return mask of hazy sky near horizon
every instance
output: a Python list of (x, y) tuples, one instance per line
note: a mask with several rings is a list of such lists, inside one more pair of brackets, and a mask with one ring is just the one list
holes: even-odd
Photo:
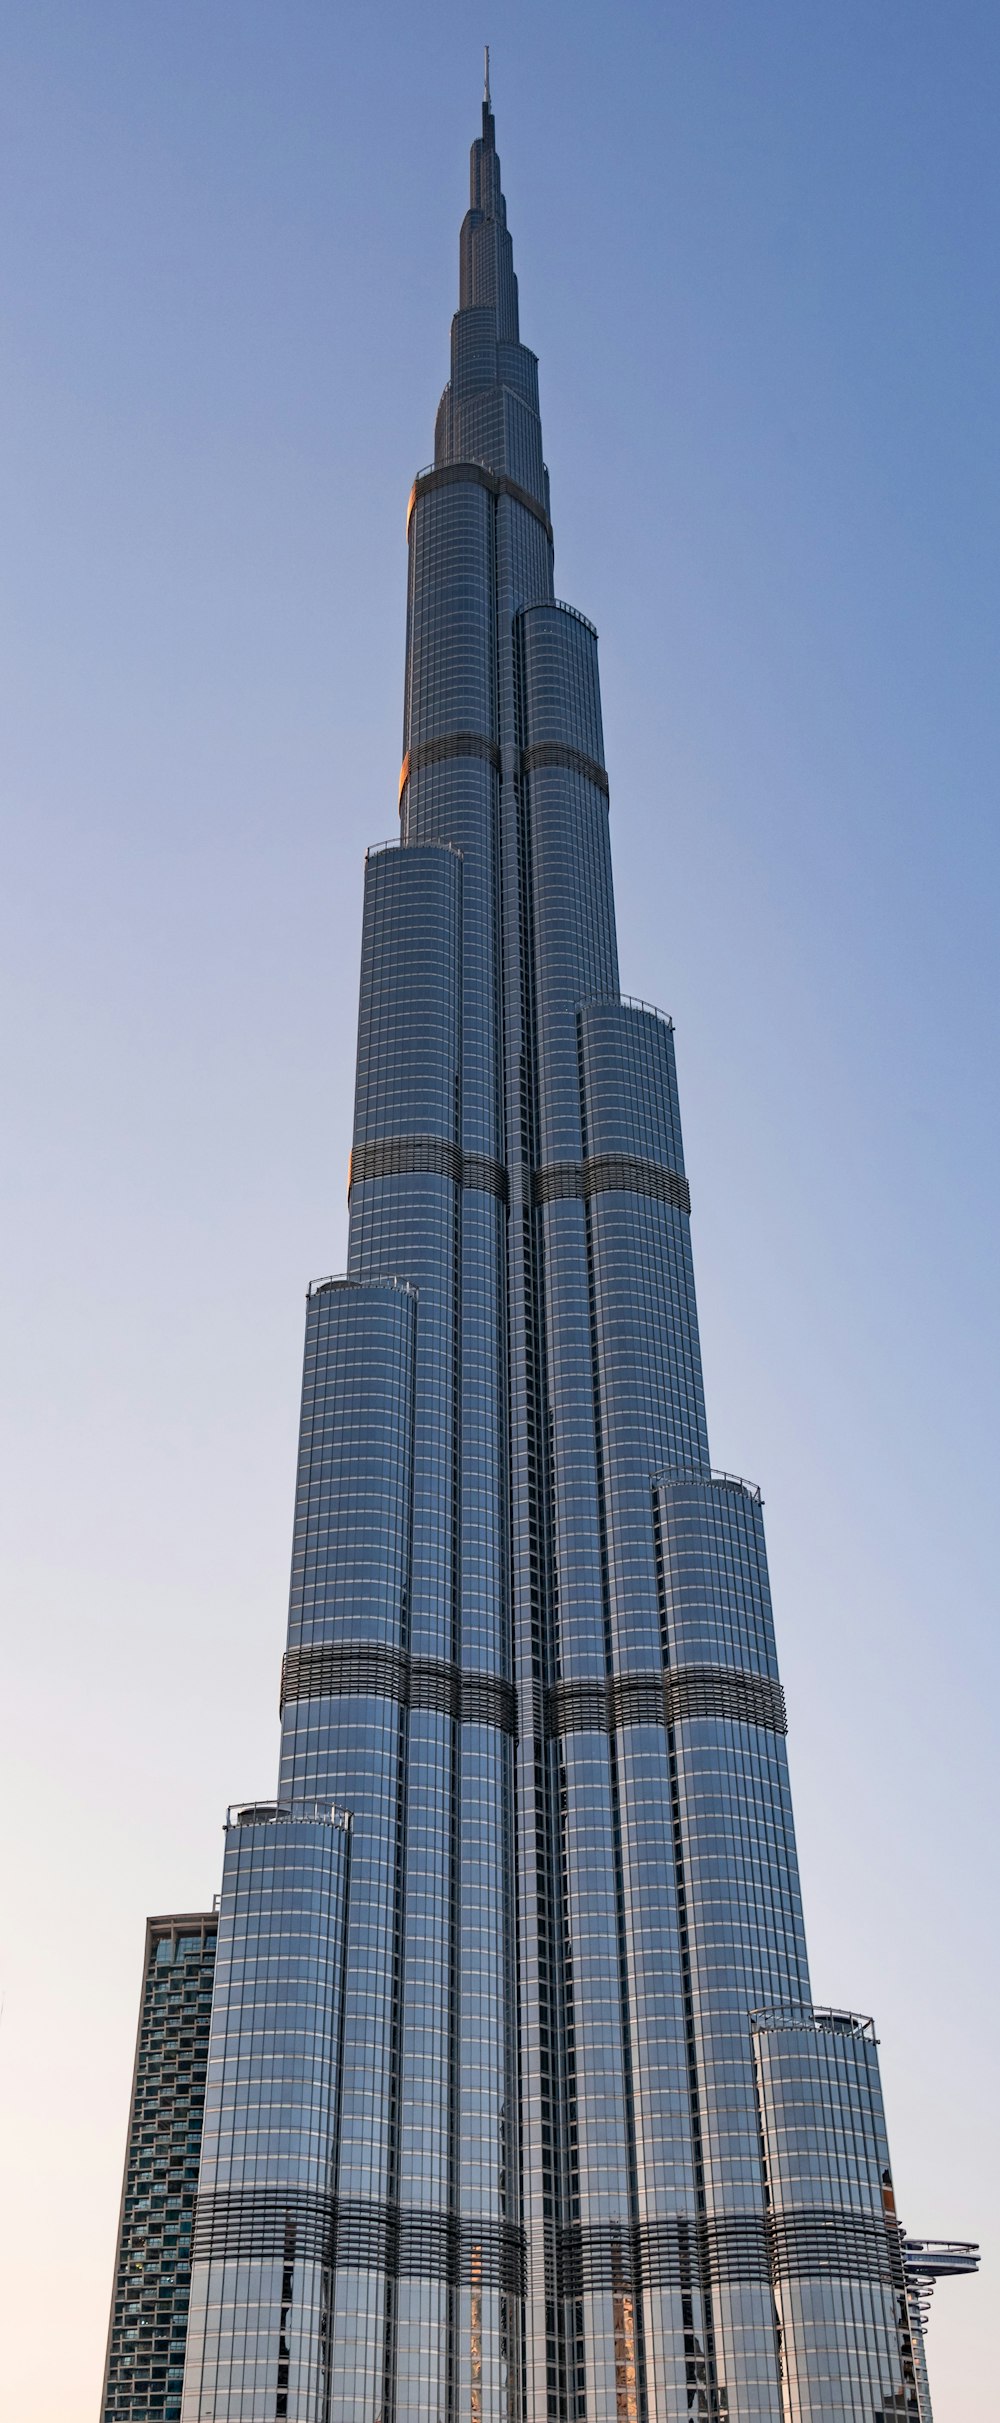
[(96, 2423), (146, 1911), (206, 1906), (219, 1881), (224, 1804), (274, 1786), (305, 1282), (343, 1262), (363, 850), (395, 829), (403, 666), (406, 492), (432, 450), (487, 37), (526, 342), (538, 348), (561, 594), (599, 625), (624, 985), (675, 1015), (714, 1460), (763, 1484), (816, 1998), (876, 2013), (902, 2215), (914, 2232), (983, 2238), (984, 2278), (938, 2290), (929, 2346), (937, 2423), (985, 2414), (999, 2372), (996, 2015), (997, 1410), (998, 314), (1000, 16), (975, 0), (672, 0), (670, 5), (325, 6), (305, 0), (9, 0), (0, 22), (0, 799), (3, 815), (3, 1564), (5, 1709), (0, 2411), (21, 2423)]

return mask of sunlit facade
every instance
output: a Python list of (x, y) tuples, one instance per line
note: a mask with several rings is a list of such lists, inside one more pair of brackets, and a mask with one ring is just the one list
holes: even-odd
[(412, 486), (400, 840), (367, 857), (348, 1271), (310, 1288), (278, 1799), (229, 1813), (183, 2403), (184, 2423), (687, 2423), (924, 2423), (871, 2023), (811, 2004), (759, 1491), (710, 1467), (671, 1020), (620, 992), (595, 631), (556, 595), (535, 356), (520, 343), (517, 290), (488, 99), (461, 239), (460, 299), (432, 466)]

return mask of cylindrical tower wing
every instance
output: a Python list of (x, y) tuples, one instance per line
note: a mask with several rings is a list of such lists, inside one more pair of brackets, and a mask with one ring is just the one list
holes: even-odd
[(341, 2038), (351, 1819), (337, 1810), (292, 1813), (271, 1803), (232, 1810), (227, 1828), (200, 2177), (192, 2246), (191, 2301), (182, 2423), (244, 2423), (248, 2415), (295, 2418), (295, 2423), (325, 2423), (329, 2412), (328, 2346), (330, 2266), (336, 2257), (336, 2202)]
[(852, 2013), (795, 2007), (761, 2012), (755, 2016), (753, 2041), (768, 2203), (772, 2269), (781, 2340), (785, 2423), (871, 2423), (872, 2417), (916, 2417), (917, 2405), (903, 2260), (894, 2201), (873, 2023)]

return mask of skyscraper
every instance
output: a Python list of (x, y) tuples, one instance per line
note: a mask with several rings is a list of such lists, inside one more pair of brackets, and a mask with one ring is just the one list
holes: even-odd
[(488, 92), (461, 239), (460, 298), (432, 465), (412, 486), (400, 840), (367, 856), (348, 1273), (310, 1288), (278, 1798), (229, 1812), (183, 2395), (183, 2423), (571, 2423), (654, 2423), (723, 2415), (741, 2423), (925, 2423), (926, 2399), (894, 2200), (872, 2023), (811, 2005), (759, 1491), (709, 1464), (671, 1020), (620, 993), (595, 630), (557, 596), (535, 356), (520, 342), (517, 291)]

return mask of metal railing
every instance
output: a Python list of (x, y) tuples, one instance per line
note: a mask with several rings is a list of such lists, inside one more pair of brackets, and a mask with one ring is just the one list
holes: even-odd
[(229, 1804), (226, 1820), (226, 1831), (239, 1827), (275, 1824), (328, 1824), (348, 1834), (353, 1828), (353, 1813), (328, 1802), (285, 1804), (275, 1801), (254, 1800), (246, 1803)]
[(874, 2022), (870, 2016), (831, 2007), (792, 2004), (762, 2009), (749, 2013), (749, 2025), (753, 2033), (770, 2033), (790, 2031), (810, 2031), (832, 2035), (847, 2036), (877, 2044)]

